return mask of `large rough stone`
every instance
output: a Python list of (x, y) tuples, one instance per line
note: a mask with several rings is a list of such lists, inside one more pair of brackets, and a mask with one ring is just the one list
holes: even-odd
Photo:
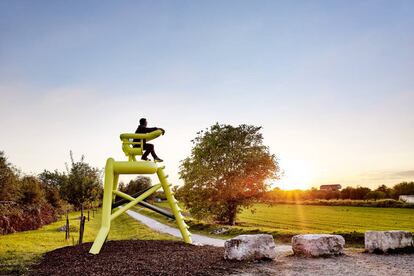
[(413, 246), (413, 237), (411, 232), (405, 231), (393, 230), (391, 231), (369, 231), (365, 232), (365, 248), (369, 253), (376, 252), (382, 252), (384, 253), (391, 250), (402, 249), (409, 248)]
[(310, 257), (330, 256), (335, 255), (339, 255), (343, 254), (343, 250), (345, 243), (345, 241), (343, 237), (339, 235), (323, 234), (307, 234), (303, 235), (297, 235), (292, 238), (292, 248), (295, 255)]
[(224, 259), (243, 261), (242, 260), (248, 261), (266, 259), (274, 259), (276, 256), (276, 248), (274, 240), (272, 236), (268, 234), (258, 234), (254, 235), (240, 235), (231, 239), (230, 239), (225, 242), (225, 246)]

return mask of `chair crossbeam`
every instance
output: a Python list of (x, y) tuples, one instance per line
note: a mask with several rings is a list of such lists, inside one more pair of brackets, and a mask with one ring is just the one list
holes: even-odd
[(117, 217), (123, 213), (127, 210), (134, 206), (149, 196), (153, 193), (157, 191), (158, 189), (162, 187), (162, 186), (163, 185), (159, 184), (154, 186), (153, 187), (136, 198), (134, 199), (130, 202), (122, 207), (121, 207), (111, 215), (111, 220), (115, 219)]

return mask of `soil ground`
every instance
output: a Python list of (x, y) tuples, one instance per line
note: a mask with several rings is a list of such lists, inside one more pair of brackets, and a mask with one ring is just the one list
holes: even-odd
[(126, 241), (108, 241), (103, 247), (99, 255), (92, 255), (88, 253), (92, 243), (87, 243), (77, 246), (60, 248), (45, 254), (41, 262), (29, 271), (29, 275), (147, 275), (222, 275), (231, 274), (244, 266), (237, 262), (225, 261), (223, 258), (223, 247), (189, 245), (182, 242), (161, 240), (143, 241), (145, 240), (130, 240)]
[(88, 253), (91, 243), (62, 248), (46, 253), (41, 262), (30, 269), (29, 275), (163, 275), (295, 275), (380, 275), (389, 275), (414, 276), (414, 254), (384, 255), (367, 254), (359, 250), (347, 249), (344, 256), (328, 258), (308, 258), (296, 257), (286, 253), (279, 253), (275, 261), (265, 261), (249, 263), (245, 263), (223, 260), (223, 254), (224, 248), (211, 246), (195, 246), (176, 241), (137, 240), (109, 241), (104, 245), (99, 255), (92, 255)]

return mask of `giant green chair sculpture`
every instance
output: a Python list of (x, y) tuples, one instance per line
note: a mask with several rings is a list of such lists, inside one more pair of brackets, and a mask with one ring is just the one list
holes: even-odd
[[(102, 220), (100, 229), (89, 252), (97, 255), (100, 251), (109, 233), (112, 221), (117, 217), (135, 205), (141, 202), (162, 187), (184, 241), (191, 244), (191, 234), (188, 230), (188, 226), (185, 223), (179, 207), (176, 200), (173, 195), (170, 188), (171, 184), (167, 183), (167, 176), (164, 172), (164, 166), (158, 166), (157, 163), (149, 161), (137, 161), (135, 157), (143, 154), (143, 140), (149, 141), (158, 137), (162, 134), (161, 129), (147, 134), (121, 134), (122, 148), (125, 154), (128, 157), (128, 161), (116, 161), (112, 158), (108, 158), (105, 169), (104, 192), (102, 210)], [(118, 190), (118, 179), (120, 174), (157, 174), (160, 183), (146, 190), (135, 198)], [(116, 195), (128, 201), (125, 205), (113, 210), (113, 201)], [(140, 139), (139, 142), (134, 142), (133, 139)]]

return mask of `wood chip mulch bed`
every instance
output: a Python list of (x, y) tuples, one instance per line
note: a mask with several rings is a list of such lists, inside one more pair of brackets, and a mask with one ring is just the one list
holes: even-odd
[(189, 245), (182, 242), (158, 240), (127, 240), (123, 241), (109, 241), (105, 243), (99, 255), (93, 255), (88, 253), (92, 243), (87, 243), (80, 245), (61, 248), (49, 252), (44, 255), (40, 263), (33, 266), (29, 271), (29, 275), (141, 275), (225, 275), (240, 272), (250, 264), (232, 261), (227, 261), (223, 259), (224, 248), (209, 246), (201, 246)]

